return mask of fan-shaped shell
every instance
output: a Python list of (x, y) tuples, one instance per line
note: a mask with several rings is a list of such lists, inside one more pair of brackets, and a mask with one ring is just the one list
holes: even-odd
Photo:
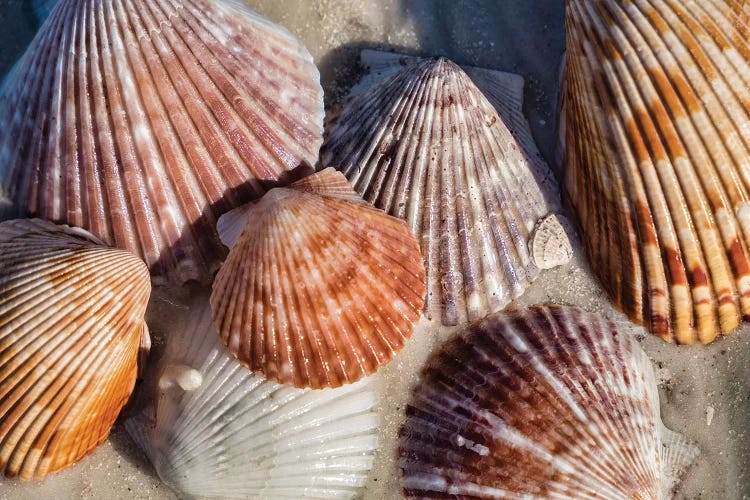
[(83, 231), (36, 220), (16, 220), (0, 223), (0, 470), (7, 476), (18, 476), (22, 479), (39, 478), (73, 464), (92, 451), (105, 439), (120, 410), (129, 398), (135, 382), (140, 340), (145, 328), (144, 315), (150, 292), (149, 274), (144, 262), (128, 252), (102, 246)]
[(407, 409), (407, 418), (400, 432), (400, 460), (404, 492), (407, 497), (430, 498), (468, 498), (643, 499), (668, 499), (677, 480), (698, 455), (697, 448), (662, 425), (659, 415), (658, 392), (650, 362), (631, 334), (596, 316), (571, 307), (536, 307), (491, 315), (450, 340), (430, 361)]
[(739, 2), (728, 0), (685, 2), (662, 0), (628, 2), (568, 0), (566, 13), (567, 53), (562, 105), (566, 196), (577, 213), (592, 266), (614, 303), (636, 321), (646, 324), (652, 333), (677, 343), (708, 342), (735, 329), (742, 317), (750, 315), (750, 140), (750, 45), (747, 40), (747, 23)]
[[(560, 209), (556, 182), (530, 141), (519, 140), (513, 129), (520, 116), (522, 136), (527, 138), (528, 127), (519, 112), (501, 117), (468, 76), (458, 66), (444, 59), (426, 60), (391, 56), (399, 67), (391, 72), (381, 60), (370, 64), (386, 78), (367, 90), (360, 89), (328, 129), (321, 153), (321, 164), (344, 173), (364, 199), (394, 216), (404, 219), (420, 241), (426, 267), (428, 292), (426, 310), (429, 317), (440, 316), (443, 323), (451, 325), (479, 318), (491, 311), (499, 310), (521, 294), (540, 272), (529, 255), (528, 240), (538, 219)], [(503, 95), (502, 88), (515, 97), (504, 108), (513, 111), (521, 100), (522, 79), (514, 75), (502, 74), (495, 81), (488, 73), (476, 70), (485, 81), (494, 81), (497, 87), (493, 95)]]
[(125, 423), (128, 431), (143, 446), (163, 481), (176, 490), (191, 495), (227, 498), (352, 498), (363, 484), (372, 465), (377, 444), (378, 417), (373, 409), (377, 402), (370, 378), (338, 389), (304, 390), (283, 386), (251, 373), (232, 356), (221, 342), (214, 326), (207, 296), (199, 296), (193, 301), (186, 324), (170, 331), (165, 355), (161, 362), (159, 385), (160, 391), (154, 423), (147, 418), (136, 418)]
[(59, 0), (19, 64), (5, 82), (0, 99), (0, 194), (15, 205), (9, 210), (19, 215), (31, 214), (87, 229), (106, 242), (142, 256), (155, 276), (181, 282), (191, 279), (208, 280), (226, 253), (214, 230), (219, 215), (262, 194), (267, 189), (313, 168), (322, 138), (323, 102), (318, 72), (309, 53), (293, 35), (234, 0), (125, 0), (121, 1)]
[[(403, 347), (404, 341), (410, 336), (424, 304), (425, 276), (418, 244), (404, 223), (340, 191), (338, 181), (344, 177), (328, 169), (287, 188), (275, 188), (245, 212), (245, 227), (232, 248), (214, 283), (211, 302), (219, 333), (231, 352), (252, 370), (274, 380), (300, 387), (336, 387), (373, 373)], [(336, 183), (332, 193), (318, 181), (329, 177)]]

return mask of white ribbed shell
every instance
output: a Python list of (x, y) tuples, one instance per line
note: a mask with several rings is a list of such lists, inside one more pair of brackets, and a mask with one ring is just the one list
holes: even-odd
[(175, 490), (185, 494), (225, 498), (261, 499), (290, 498), (353, 498), (365, 481), (377, 447), (378, 417), (374, 410), (377, 400), (369, 378), (338, 389), (303, 390), (280, 385), (251, 373), (232, 356), (221, 342), (212, 319), (207, 297), (199, 296), (193, 302), (186, 322), (169, 331), (167, 348), (161, 363), (159, 385), (160, 394), (154, 422), (146, 415), (125, 422), (129, 433), (143, 446), (162, 480)]
[[(519, 296), (540, 271), (529, 256), (528, 239), (539, 219), (560, 208), (556, 181), (536, 150), (520, 111), (522, 79), (516, 76), (473, 69), (499, 103), (497, 111), (462, 69), (445, 59), (427, 60), (389, 56), (375, 57), (368, 51), (363, 58), (385, 79), (364, 90), (360, 85), (354, 96), (327, 131), (321, 154), (321, 165), (343, 171), (363, 198), (394, 216), (404, 219), (420, 241), (427, 272), (427, 315), (440, 317), (444, 324), (458, 324), (500, 309)], [(372, 75), (363, 85), (374, 84)]]
[(309, 53), (293, 35), (238, 2), (225, 0), (60, 0), (0, 91), (0, 203), (15, 205), (7, 210), (22, 216), (31, 214), (87, 229), (104, 241), (142, 256), (155, 276), (180, 283), (190, 279), (208, 281), (225, 254), (214, 229), (220, 214), (257, 197), (269, 188), (313, 169), (322, 137), (323, 106), (319, 75)]
[(681, 436), (665, 428), (660, 421), (658, 392), (650, 361), (629, 332), (619, 331), (615, 325), (579, 309), (559, 306), (536, 306), (526, 309), (490, 315), (450, 340), (430, 361), (407, 409), (407, 418), (401, 429), (400, 461), (404, 491), (409, 498), (445, 498), (447, 494), (469, 499), (561, 499), (653, 500), (670, 498), (677, 480), (698, 455), (698, 449)]

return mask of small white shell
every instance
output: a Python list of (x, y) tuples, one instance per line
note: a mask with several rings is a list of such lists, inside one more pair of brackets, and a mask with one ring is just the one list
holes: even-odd
[(162, 480), (175, 490), (184, 494), (213, 497), (253, 499), (288, 498), (353, 498), (363, 484), (372, 465), (377, 444), (378, 415), (372, 410), (378, 402), (369, 378), (337, 389), (303, 390), (277, 384), (251, 373), (232, 356), (221, 342), (212, 319), (207, 296), (198, 296), (194, 300), (184, 324), (170, 330), (165, 354), (160, 363), (159, 395), (154, 422), (145, 414), (127, 421), (126, 428), (136, 442), (144, 448)]
[(564, 216), (557, 214), (552, 214), (540, 220), (535, 228), (531, 238), (531, 253), (535, 263), (541, 269), (550, 269), (568, 263), (572, 257), (573, 251), (571, 240), (572, 227), (570, 223)]
[(413, 498), (525, 499), (529, 498), (580, 499), (667, 499), (682, 474), (698, 455), (698, 449), (683, 437), (664, 428), (659, 415), (658, 390), (650, 362), (633, 337), (607, 321), (578, 309), (558, 306), (538, 307), (493, 314), (453, 338), (431, 359), (407, 409), (407, 418), (400, 432), (400, 461), (405, 496)]

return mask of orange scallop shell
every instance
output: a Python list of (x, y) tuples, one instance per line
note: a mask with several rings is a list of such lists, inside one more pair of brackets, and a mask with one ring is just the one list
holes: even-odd
[(24, 479), (39, 478), (75, 463), (102, 443), (134, 388), (140, 340), (145, 328), (144, 315), (151, 289), (148, 270), (141, 260), (128, 252), (103, 246), (83, 231), (38, 220), (23, 219), (0, 223), (0, 469), (6, 476)]
[(244, 211), (245, 224), (214, 282), (211, 300), (213, 315), (222, 338), (231, 351), (241, 362), (270, 379), (300, 387), (336, 387), (373, 373), (402, 348), (420, 314), (425, 294), (425, 274), (418, 243), (404, 223), (361, 201), (351, 201), (352, 193), (340, 189), (345, 178), (330, 168), (287, 187), (270, 190), (261, 200)]
[(562, 148), (566, 174), (565, 192), (578, 217), (592, 267), (615, 304), (633, 320), (645, 324), (652, 333), (675, 343), (711, 342), (720, 334), (730, 334), (750, 312), (750, 53), (747, 18), (740, 1), (722, 0), (683, 2), (673, 0), (631, 1), (567, 0), (566, 18), (567, 55), (562, 98)]

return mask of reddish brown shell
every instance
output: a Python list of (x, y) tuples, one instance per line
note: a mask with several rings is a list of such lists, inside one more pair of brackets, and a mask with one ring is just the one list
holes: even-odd
[(145, 327), (144, 316), (150, 292), (149, 270), (140, 259), (128, 252), (102, 246), (83, 231), (36, 220), (23, 219), (0, 223), (0, 470), (7, 476), (18, 476), (22, 479), (39, 478), (73, 464), (92, 451), (104, 440), (134, 387), (140, 339)]
[(566, 197), (577, 214), (592, 267), (615, 304), (633, 320), (645, 324), (653, 334), (677, 343), (710, 342), (720, 334), (730, 334), (750, 312), (750, 49), (744, 3), (730, 0), (683, 2), (668, 0), (621, 2), (598, 0), (568, 0), (566, 12), (567, 55), (562, 100), (563, 120), (561, 124)]
[(319, 74), (309, 53), (293, 35), (234, 0), (122, 0), (60, 0), (0, 92), (0, 199), (13, 204), (9, 209), (13, 216), (32, 215), (85, 228), (105, 242), (142, 256), (157, 279), (209, 281), (225, 254), (214, 228), (220, 214), (260, 196), (265, 190), (312, 171), (322, 139), (323, 105)]
[(399, 350), (410, 335), (424, 303), (425, 275), (418, 243), (404, 223), (360, 201), (352, 201), (349, 195), (318, 181), (327, 177), (338, 183), (344, 177), (328, 169), (287, 188), (275, 188), (244, 212), (245, 226), (216, 277), (211, 298), (213, 314), (221, 336), (231, 352), (254, 371), (274, 380), (300, 387), (336, 387), (373, 373)]
[(400, 434), (400, 462), (404, 492), (408, 498), (515, 499), (632, 499), (667, 500), (679, 479), (700, 452), (682, 436), (665, 428), (660, 421), (658, 391), (649, 359), (631, 334), (596, 316), (574, 308), (557, 306), (537, 307), (491, 315), (454, 337), (430, 360), (406, 410), (407, 417)]

